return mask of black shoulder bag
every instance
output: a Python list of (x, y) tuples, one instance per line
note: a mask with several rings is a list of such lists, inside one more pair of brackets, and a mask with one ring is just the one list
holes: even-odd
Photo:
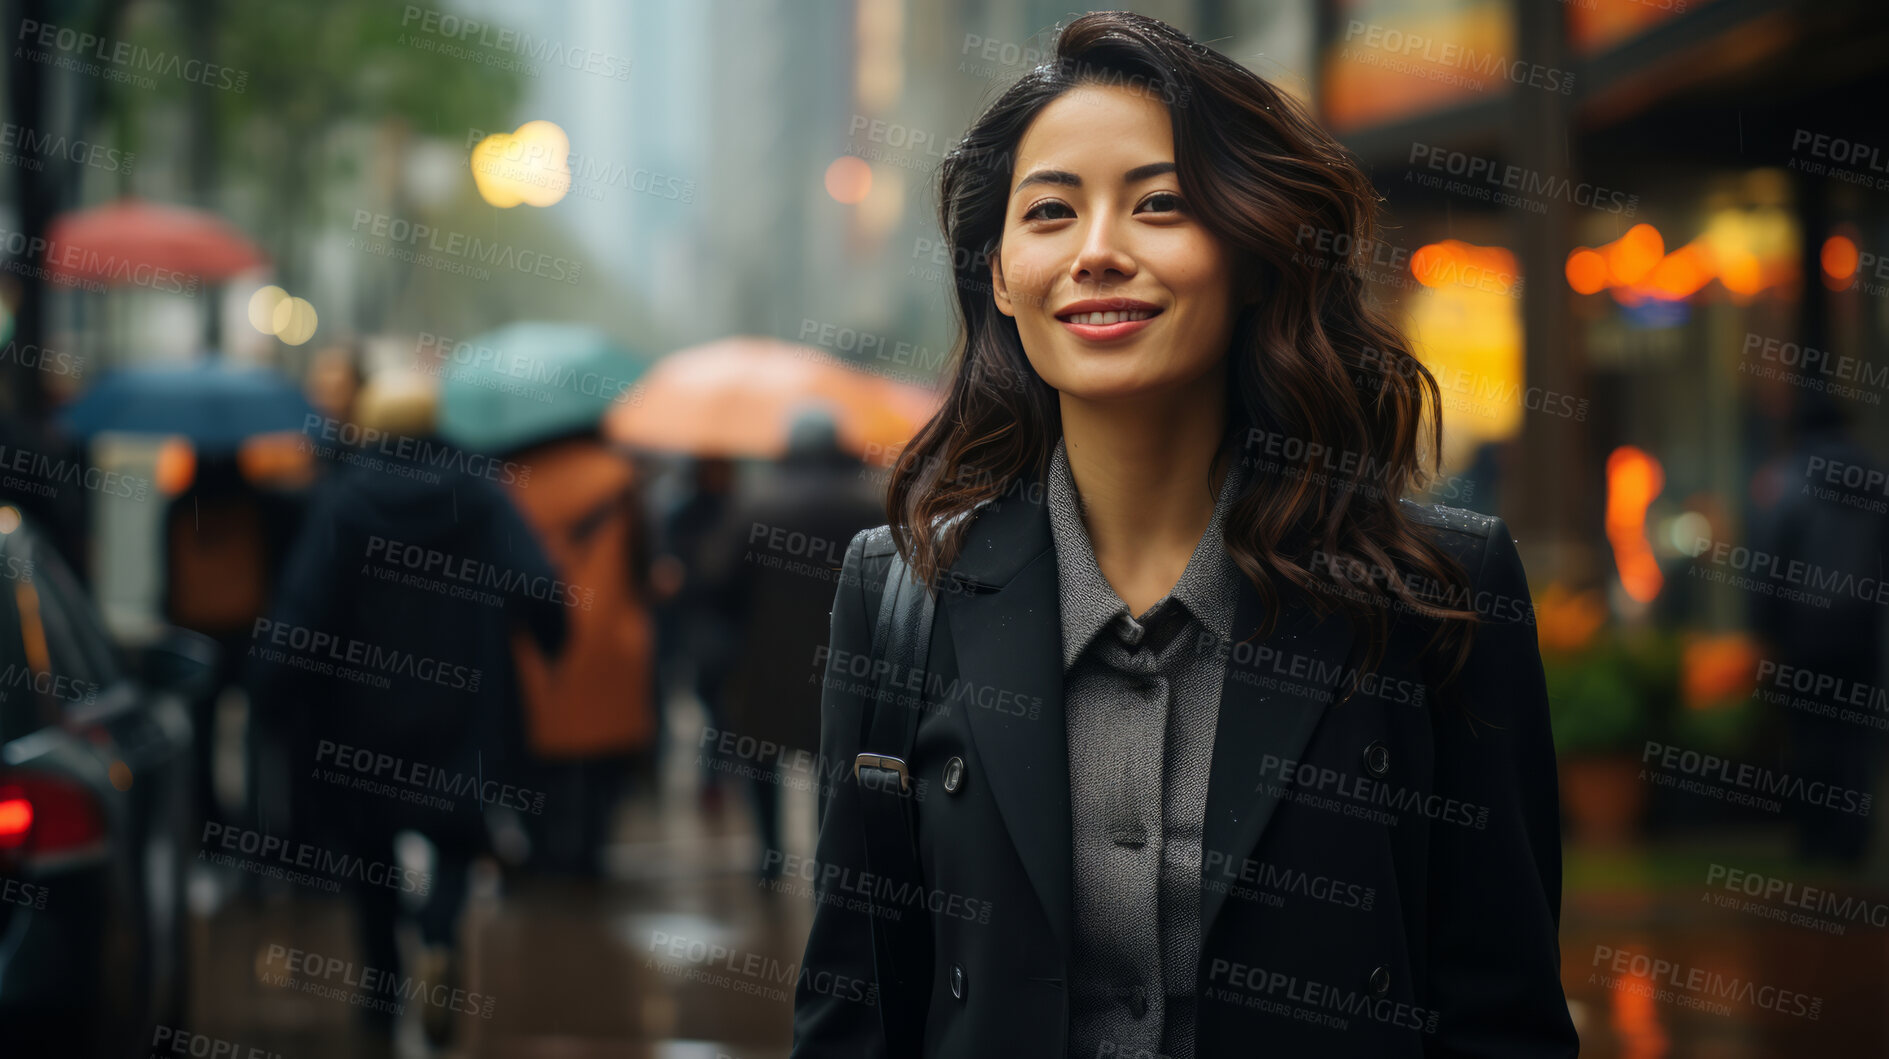
[[(880, 1015), (889, 1057), (916, 1056), (922, 1052), (923, 1027), (929, 1000), (932, 951), (929, 915), (915, 841), (915, 800), (920, 794), (908, 765), (921, 716), (926, 663), (936, 605), (930, 590), (913, 582), (908, 564), (894, 548), (874, 625), (873, 658), (883, 663), (875, 667), (874, 696), (853, 771), (859, 786), (867, 871), (875, 876), (870, 887), (871, 923)], [(889, 527), (879, 527), (870, 541), (889, 540)]]

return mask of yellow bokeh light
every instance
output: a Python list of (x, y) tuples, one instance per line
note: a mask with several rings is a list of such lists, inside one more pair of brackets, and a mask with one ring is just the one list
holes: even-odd
[(273, 327), (272, 332), (287, 345), (300, 345), (308, 341), (314, 334), (317, 326), (317, 315), (311, 303), (299, 297), (293, 297), (280, 302), (275, 307), (272, 318)]
[(277, 307), (290, 297), (280, 286), (268, 285), (260, 288), (252, 294), (248, 304), (248, 319), (256, 330), (265, 334), (275, 334), (277, 329), (274, 321)]
[(478, 193), (491, 205), (508, 208), (522, 203), (546, 208), (563, 199), (571, 187), (572, 177), (569, 161), (570, 143), (565, 131), (554, 122), (540, 119), (527, 122), (512, 133), (495, 133), (486, 137), (473, 149), (469, 163)]

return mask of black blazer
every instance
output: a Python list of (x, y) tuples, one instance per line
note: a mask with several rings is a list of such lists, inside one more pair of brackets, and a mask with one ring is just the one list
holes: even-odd
[[(1575, 1056), (1578, 1045), (1559, 978), (1560, 855), (1556, 769), (1531, 604), (1519, 554), (1502, 519), (1404, 500), (1405, 509), (1470, 572), (1483, 618), (1461, 685), (1461, 705), (1441, 704), (1419, 674), (1426, 624), (1400, 614), (1378, 674), (1343, 701), (1333, 693), (1362, 644), (1342, 611), (1317, 620), (1303, 598), (1290, 598), (1272, 636), (1230, 650), (1211, 765), (1203, 845), (1197, 1056)], [(981, 507), (951, 572), (960, 588), (940, 593), (928, 665), (955, 695), (923, 713), (910, 762), (916, 793), (916, 833), (932, 939), (924, 1055), (948, 1057), (1065, 1056), (1072, 925), (1071, 809), (1063, 702), (1057, 560), (1041, 491)], [(851, 774), (871, 685), (861, 677), (890, 547), (867, 554), (863, 532), (849, 547), (834, 607), (823, 701), (821, 823), (813, 877), (820, 898), (797, 982), (793, 1057), (884, 1056), (866, 900), (876, 883), (863, 867), (860, 797)], [(1244, 581), (1236, 608), (1234, 641), (1258, 629), (1259, 594)], [(964, 762), (958, 791), (946, 793), (942, 773), (953, 756)]]

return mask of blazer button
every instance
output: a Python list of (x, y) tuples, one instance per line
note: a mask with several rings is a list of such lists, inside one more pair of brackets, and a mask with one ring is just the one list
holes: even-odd
[(966, 987), (964, 970), (960, 964), (953, 963), (950, 974), (950, 987), (953, 998), (963, 1001)]
[(956, 793), (961, 789), (965, 767), (962, 757), (952, 756), (945, 765), (943, 773), (943, 788), (948, 793)]
[(1137, 1020), (1141, 1019), (1146, 1015), (1148, 1006), (1145, 987), (1135, 986), (1129, 998), (1128, 1005), (1131, 1015)]
[(1370, 986), (1373, 993), (1380, 997), (1386, 996), (1390, 990), (1391, 977), (1387, 967), (1379, 966), (1370, 975)]
[(1363, 760), (1366, 768), (1373, 776), (1382, 777), (1388, 773), (1390, 766), (1390, 756), (1387, 748), (1380, 742), (1374, 741), (1365, 748), (1363, 754)]

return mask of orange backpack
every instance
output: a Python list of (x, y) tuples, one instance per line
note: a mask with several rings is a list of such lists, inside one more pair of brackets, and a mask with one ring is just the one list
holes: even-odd
[(557, 601), (566, 603), (567, 637), (560, 655), (547, 659), (526, 631), (514, 632), (513, 649), (531, 749), (540, 759), (584, 758), (638, 751), (650, 746), (655, 732), (653, 689), (654, 642), (650, 610), (638, 590), (633, 563), (642, 551), (644, 528), (639, 487), (632, 465), (599, 442), (580, 439), (554, 443), (514, 457), (533, 469), (508, 487), (511, 497), (537, 533), (561, 583), (551, 587)]

